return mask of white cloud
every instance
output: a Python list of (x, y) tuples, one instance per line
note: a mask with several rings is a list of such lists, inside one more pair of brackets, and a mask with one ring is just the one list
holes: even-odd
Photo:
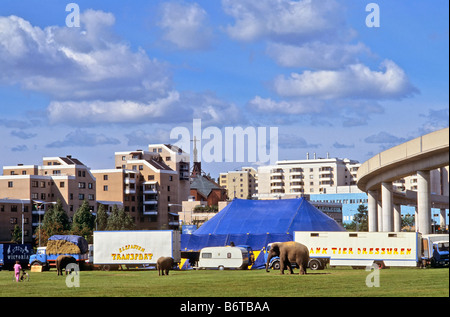
[(293, 73), (287, 78), (283, 76), (278, 76), (274, 81), (274, 89), (279, 95), (287, 97), (316, 97), (324, 99), (343, 98), (370, 99), (390, 99), (403, 98), (417, 92), (417, 89), (412, 86), (403, 70), (393, 62), (389, 60), (385, 60), (381, 65), (381, 71), (373, 71), (363, 64), (353, 64), (348, 66), (343, 69), (334, 71), (323, 70), (317, 71), (305, 71), (301, 74), (297, 73)]
[(283, 0), (262, 0), (258, 1), (248, 0), (222, 0), (222, 4), (224, 11), (235, 19), (235, 24), (227, 26), (226, 30), (231, 37), (237, 40), (244, 41), (253, 41), (262, 38), (267, 38), (278, 41), (285, 42), (295, 42), (308, 40), (319, 37), (328, 36), (336, 33), (343, 21), (341, 9), (335, 0), (303, 0), (297, 1)]
[(103, 101), (104, 100), (86, 101), (52, 101), (47, 109), (50, 123), (55, 124), (63, 122), (68, 122), (86, 124), (98, 122), (103, 123), (112, 123), (131, 122), (142, 123), (163, 118), (166, 119), (172, 113), (179, 113), (183, 109), (173, 109), (178, 106), (179, 96), (178, 92), (172, 90), (167, 97), (154, 100), (148, 103), (125, 100)]
[(182, 3), (168, 2), (161, 5), (161, 17), (157, 25), (165, 32), (163, 36), (165, 40), (173, 44), (179, 49), (188, 50), (205, 49), (209, 47), (212, 39), (212, 31), (208, 24), (208, 17), (207, 12), (196, 3)]
[(316, 100), (312, 100), (276, 101), (270, 98), (262, 98), (259, 96), (257, 96), (249, 102), (250, 109), (255, 110), (259, 112), (266, 113), (272, 113), (296, 115), (300, 114), (313, 113), (318, 113), (323, 108), (323, 104)]
[(88, 10), (81, 15), (81, 28), (73, 28), (50, 26), (43, 29), (31, 25), (28, 21), (16, 16), (0, 17), (0, 81), (10, 84), (20, 84), (23, 89), (44, 93), (58, 100), (113, 100), (119, 98), (134, 100), (146, 100), (158, 97), (164, 96), (171, 87), (171, 79), (165, 64), (154, 59), (150, 59), (142, 49), (133, 52), (128, 45), (118, 40), (112, 29), (115, 21), (113, 14), (98, 11)]
[(269, 42), (267, 49), (267, 54), (275, 60), (280, 66), (287, 67), (302, 67), (318, 69), (336, 69), (346, 65), (358, 62), (358, 57), (364, 53), (370, 53), (370, 49), (362, 43), (353, 44), (331, 43), (326, 43), (318, 41), (310, 42), (301, 45), (295, 45)]

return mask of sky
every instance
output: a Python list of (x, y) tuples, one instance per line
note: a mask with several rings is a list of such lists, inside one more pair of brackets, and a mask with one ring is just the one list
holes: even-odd
[[(277, 0), (121, 1), (115, 0), (63, 1), (1, 0), (0, 8), (0, 166), (23, 164), (42, 164), (42, 157), (72, 155), (93, 169), (114, 168), (114, 152), (148, 148), (149, 143), (179, 143), (181, 136), (170, 137), (174, 128), (185, 128), (187, 144), (194, 134), (193, 119), (201, 119), (201, 154), (211, 150), (211, 142), (217, 145), (212, 151), (224, 152), (215, 161), (202, 163), (203, 170), (215, 177), (221, 172), (271, 163), (257, 152), (256, 160), (246, 154), (243, 162), (236, 157), (226, 162), (226, 128), (248, 128), (258, 133), (257, 144), (269, 153), (269, 144), (276, 145), (277, 159), (306, 159), (306, 154), (354, 159), (362, 163), (381, 151), (449, 125), (449, 2), (445, 0), (428, 1), (420, 0), (376, 1), (352, 0)], [(242, 145), (231, 139), (235, 152), (256, 148), (251, 141)], [(277, 138), (268, 132), (270, 127), (277, 128)], [(266, 128), (267, 133), (261, 137), (259, 128)]]

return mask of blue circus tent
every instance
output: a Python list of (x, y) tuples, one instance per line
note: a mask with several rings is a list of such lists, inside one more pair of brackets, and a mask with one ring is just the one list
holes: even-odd
[(316, 208), (304, 198), (296, 199), (270, 200), (249, 200), (235, 199), (227, 206), (192, 234), (183, 234), (181, 240), (181, 251), (197, 251), (204, 247), (211, 246), (221, 246), (228, 245), (232, 242), (236, 245), (248, 245), (254, 250), (260, 250), (270, 242), (281, 241), (292, 241), (294, 231), (345, 231), (336, 221)]

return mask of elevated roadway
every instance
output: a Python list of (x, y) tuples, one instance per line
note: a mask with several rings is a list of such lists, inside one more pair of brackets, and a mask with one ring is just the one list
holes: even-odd
[(417, 174), (418, 178), (417, 204), (418, 214), (416, 221), (416, 229), (425, 234), (431, 231), (431, 208), (432, 204), (438, 208), (448, 208), (449, 203), (448, 194), (448, 175), (446, 181), (446, 195), (430, 195), (430, 171), (436, 169), (449, 166), (449, 127), (424, 135), (379, 153), (361, 165), (358, 170), (358, 188), (368, 194), (369, 224), (369, 231), (399, 231), (399, 207), (393, 209), (397, 203), (393, 200), (401, 198), (393, 189), (392, 182), (408, 176)]

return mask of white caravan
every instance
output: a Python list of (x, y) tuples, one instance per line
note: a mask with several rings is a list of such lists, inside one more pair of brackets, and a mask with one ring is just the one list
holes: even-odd
[(201, 249), (198, 262), (198, 269), (221, 269), (219, 270), (228, 269), (247, 269), (249, 264), (249, 257), (248, 250), (241, 247), (237, 247), (226, 246), (222, 247), (206, 247)]

